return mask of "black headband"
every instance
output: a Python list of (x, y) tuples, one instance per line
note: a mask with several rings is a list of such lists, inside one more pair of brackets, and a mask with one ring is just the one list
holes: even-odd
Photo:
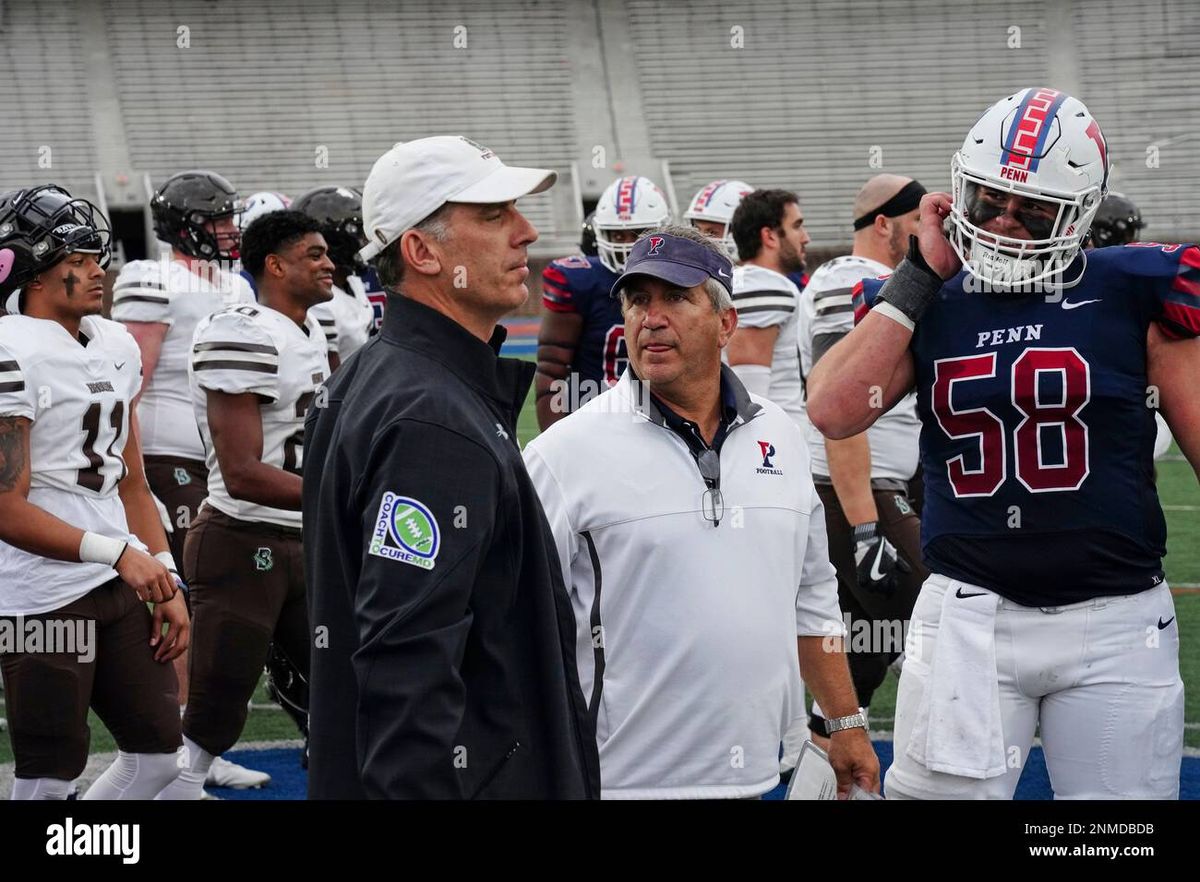
[(918, 182), (914, 180), (908, 183), (893, 196), (879, 207), (866, 213), (854, 221), (854, 231), (856, 232), (872, 224), (877, 216), (896, 217), (907, 213), (918, 207), (921, 199), (928, 191)]

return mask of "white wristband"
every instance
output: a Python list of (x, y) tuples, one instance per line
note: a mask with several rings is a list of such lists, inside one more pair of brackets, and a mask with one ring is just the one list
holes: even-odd
[(885, 301), (880, 301), (874, 306), (873, 311), (894, 321), (906, 328), (910, 332), (915, 329), (915, 323), (906, 315), (900, 310), (891, 304)]
[(114, 567), (127, 547), (127, 543), (121, 540), (105, 536), (92, 532), (85, 532), (80, 544), (79, 555), (81, 561), (99, 563)]
[(170, 551), (162, 551), (154, 554), (154, 557), (166, 566), (171, 573), (178, 575), (178, 569)]

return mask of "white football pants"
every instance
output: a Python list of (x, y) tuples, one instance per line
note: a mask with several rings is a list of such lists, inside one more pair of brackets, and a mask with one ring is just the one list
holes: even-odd
[(888, 799), (1011, 799), (1038, 726), (1056, 799), (1178, 799), (1184, 729), (1184, 691), (1178, 664), (1179, 635), (1172, 598), (1167, 584), (1136, 594), (1102, 598), (1057, 608), (1023, 607), (1002, 598), (996, 613), (994, 632), (1003, 736), (1009, 769), (1001, 776), (983, 780), (928, 770), (907, 754), (916, 714), (929, 678), (945, 591), (961, 585), (967, 593), (987, 590), (934, 574), (926, 581), (915, 604), (898, 691), (894, 736), (895, 759), (884, 780)]

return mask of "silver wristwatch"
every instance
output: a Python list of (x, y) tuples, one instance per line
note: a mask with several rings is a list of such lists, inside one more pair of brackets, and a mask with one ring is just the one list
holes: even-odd
[(838, 731), (859, 727), (860, 728), (867, 729), (867, 722), (863, 712), (858, 712), (851, 715), (825, 720), (827, 734), (831, 735)]

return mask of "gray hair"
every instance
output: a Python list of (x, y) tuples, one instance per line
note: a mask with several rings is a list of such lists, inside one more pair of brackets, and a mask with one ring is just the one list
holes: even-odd
[[(380, 252), (370, 263), (376, 270), (381, 285), (388, 293), (398, 293), (404, 277), (405, 268), (399, 245), (400, 241), (399, 237)], [(446, 214), (451, 203), (446, 203), (411, 228), (432, 238), (439, 243), (445, 243), (450, 237), (450, 230)]]
[[(706, 236), (690, 226), (667, 224), (654, 229), (648, 230), (638, 237), (638, 241), (650, 235), (665, 235), (687, 239), (704, 247), (727, 261), (729, 256), (718, 241)], [(729, 291), (715, 278), (709, 277), (701, 284), (711, 303), (714, 312), (734, 308)], [(619, 293), (623, 311), (627, 306), (624, 287)]]

